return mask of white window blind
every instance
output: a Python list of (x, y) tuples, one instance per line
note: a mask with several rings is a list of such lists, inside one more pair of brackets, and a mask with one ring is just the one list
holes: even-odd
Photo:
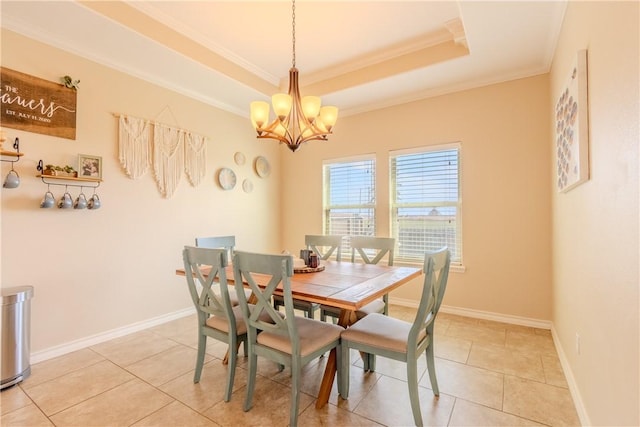
[[(324, 227), (324, 234), (348, 236), (375, 236), (375, 158), (366, 158), (364, 159), (325, 162), (323, 167), (324, 183), (323, 189)], [(350, 253), (350, 240), (347, 236), (343, 241), (343, 257)]]
[(392, 235), (397, 239), (398, 245), (396, 259), (400, 261), (423, 261), (425, 251), (431, 251), (447, 246), (451, 252), (453, 264), (462, 264), (461, 203), (459, 183), (459, 144), (427, 148), (418, 151), (390, 153), (391, 207)]

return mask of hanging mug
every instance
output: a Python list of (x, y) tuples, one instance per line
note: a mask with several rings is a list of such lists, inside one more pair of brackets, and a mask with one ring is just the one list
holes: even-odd
[(88, 209), (94, 209), (92, 210), (98, 209), (101, 207), (101, 203), (99, 198), (97, 194), (93, 194), (93, 195), (89, 200), (87, 204)]
[(4, 182), (3, 186), (6, 188), (16, 188), (19, 186), (20, 182), (20, 178), (17, 172), (13, 169), (11, 169), (7, 175)]
[(74, 208), (77, 209), (83, 209), (87, 208), (88, 202), (85, 195), (81, 192), (78, 196), (74, 204)]
[(41, 202), (40, 207), (43, 208), (53, 208), (55, 205), (55, 198), (53, 194), (49, 191), (47, 191), (44, 196)]
[(71, 195), (67, 192), (65, 192), (58, 202), (58, 207), (64, 209), (68, 209), (73, 207), (73, 200)]

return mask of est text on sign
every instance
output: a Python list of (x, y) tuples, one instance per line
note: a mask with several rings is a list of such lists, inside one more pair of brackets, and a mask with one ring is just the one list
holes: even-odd
[(2, 126), (32, 132), (76, 140), (76, 107), (77, 95), (76, 91), (59, 84), (45, 80), (6, 68), (0, 67), (0, 119)]

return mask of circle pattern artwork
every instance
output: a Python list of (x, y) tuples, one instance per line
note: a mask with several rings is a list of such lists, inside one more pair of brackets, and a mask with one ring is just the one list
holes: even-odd
[(219, 184), (223, 190), (229, 190), (233, 189), (236, 185), (237, 178), (235, 174), (232, 169), (226, 168), (221, 168), (218, 173), (218, 180)]
[(253, 184), (249, 179), (245, 179), (243, 182), (242, 187), (245, 193), (251, 193), (253, 190)]
[(270, 173), (270, 165), (266, 158), (262, 156), (258, 156), (255, 160), (255, 170), (258, 176), (262, 178), (263, 178), (267, 177)]
[(236, 152), (234, 156), (234, 160), (236, 164), (240, 166), (244, 165), (246, 160), (245, 155), (241, 152)]
[(578, 104), (576, 97), (566, 88), (560, 97), (556, 105), (555, 113), (556, 123), (556, 144), (558, 188), (563, 189), (574, 181), (579, 172), (579, 168), (577, 154), (577, 126)]

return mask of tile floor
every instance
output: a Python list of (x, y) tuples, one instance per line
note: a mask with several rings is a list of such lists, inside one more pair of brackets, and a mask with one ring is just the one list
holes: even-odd
[[(287, 370), (279, 372), (273, 363), (259, 358), (259, 373), (252, 410), (242, 411), (246, 381), (246, 359), (241, 357), (231, 401), (226, 404), (222, 399), (227, 367), (221, 363), (227, 347), (213, 340), (209, 340), (206, 362), (200, 384), (193, 383), (196, 348), (195, 316), (190, 316), (33, 365), (31, 376), (21, 383), (0, 393), (1, 426), (283, 426), (287, 425), (290, 397), (290, 377)], [(435, 340), (436, 370), (441, 393), (438, 399), (432, 394), (424, 357), (420, 365), (420, 399), (425, 426), (456, 426), (580, 425), (549, 331), (439, 313)], [(350, 374), (350, 397), (345, 401), (338, 396), (335, 383), (328, 405), (317, 411), (315, 401), (326, 358), (306, 365), (299, 409), (300, 426), (404, 426), (413, 424), (406, 383), (405, 364), (381, 358), (377, 358), (377, 373), (362, 373), (360, 357), (352, 357), (353, 365)], [(409, 320), (415, 310), (392, 305), (390, 315)]]

